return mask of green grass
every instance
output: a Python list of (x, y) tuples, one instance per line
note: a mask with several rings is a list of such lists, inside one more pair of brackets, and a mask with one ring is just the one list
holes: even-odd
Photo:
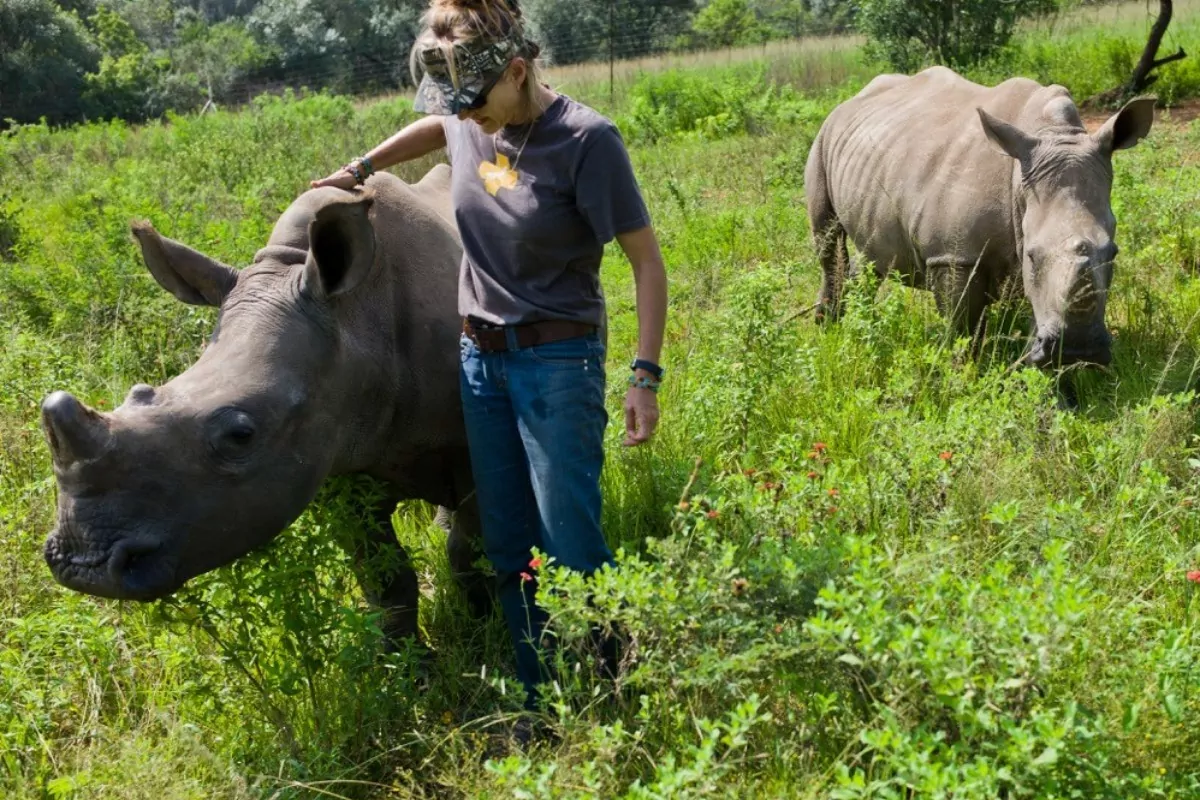
[[(649, 449), (622, 450), (616, 424), (608, 431), (604, 523), (623, 568), (599, 577), (596, 608), (573, 601), (582, 591), (546, 599), (568, 644), (593, 620), (617, 618), (636, 636), (638, 661), (619, 703), (593, 702), (586, 670), (561, 685), (560, 744), (523, 755), (494, 752), (490, 734), (516, 706), (503, 625), (471, 623), (447, 573), (441, 535), (424, 506), (402, 505), (393, 521), (424, 579), (423, 629), (438, 652), (433, 669), (421, 674), (409, 653), (384, 657), (333, 532), (351, 522), (369, 485), (340, 481), (269, 549), (198, 580), (171, 602), (146, 607), (75, 596), (53, 584), (39, 553), (53, 518), (55, 487), (36, 419), (41, 396), (63, 387), (99, 408), (116, 406), (134, 381), (161, 383), (193, 361), (214, 316), (167, 298), (144, 272), (126, 226), (136, 216), (230, 264), (246, 264), (283, 208), (314, 178), (412, 118), (403, 97), (356, 108), (347, 98), (308, 97), (139, 128), (93, 125), (57, 132), (31, 127), (0, 139), (0, 795), (17, 798), (521, 797), (900, 797), (908, 786), (920, 796), (1111, 798), (1200, 796), (1200, 587), (1184, 577), (1200, 565), (1200, 456), (1194, 390), (1200, 358), (1200, 124), (1160, 126), (1137, 149), (1117, 154), (1114, 199), (1122, 256), (1109, 306), (1115, 361), (1106, 373), (1081, 376), (1083, 407), (1074, 414), (1057, 409), (1052, 377), (1009, 366), (1020, 353), (1025, 311), (972, 362), (923, 294), (893, 285), (854, 287), (843, 323), (823, 329), (803, 314), (815, 297), (818, 272), (805, 222), (801, 176), (809, 142), (826, 110), (872, 73), (849, 50), (832, 86), (803, 82), (804, 60), (705, 68), (641, 79), (610, 109), (624, 129), (669, 263), (671, 296), (660, 434)], [(622, 373), (635, 339), (631, 271), (614, 247), (603, 268), (612, 321), (609, 410), (618, 421)], [(1062, 60), (1049, 69), (1074, 89), (1106, 86), (1078, 52), (1066, 46), (1037, 49)], [(549, 566), (544, 585), (572, 589), (578, 580)], [(411, 180), (434, 159), (396, 170)], [(681, 100), (658, 112), (653, 97)]]

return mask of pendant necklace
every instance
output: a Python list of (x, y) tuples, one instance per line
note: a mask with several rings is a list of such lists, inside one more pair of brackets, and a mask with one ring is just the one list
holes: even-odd
[(531, 121), (530, 126), (511, 166), (506, 155), (499, 153), (497, 139), (499, 131), (493, 134), (493, 141), (495, 162), (483, 161), (479, 167), (479, 174), (484, 183), (487, 190), (491, 195), (496, 196), (501, 188), (514, 189), (518, 184), (520, 175), (516, 167), (537, 121), (536, 117)]

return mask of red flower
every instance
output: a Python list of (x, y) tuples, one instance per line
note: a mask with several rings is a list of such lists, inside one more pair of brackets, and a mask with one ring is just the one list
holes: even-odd
[(808, 479), (813, 480), (817, 480), (820, 476), (816, 471), (811, 471), (807, 473)]
[(1200, 584), (1200, 570), (1197, 570), (1188, 572), (1186, 576), (1188, 580), (1195, 583)]
[(822, 442), (817, 442), (813, 444), (813, 450), (819, 453), (823, 452), (827, 449), (827, 445)]
[(827, 508), (827, 513), (832, 516), (832, 515), (836, 514), (838, 510), (838, 506), (831, 506)]
[(528, 582), (533, 580), (532, 576), (526, 572), (521, 572), (520, 575), (522, 582)]
[(541, 557), (533, 557), (529, 563), (529, 567), (535, 570), (539, 568), (543, 563)]
[(950, 462), (954, 456), (954, 453), (951, 451), (944, 451), (939, 454), (940, 459), (946, 462)]
[(711, 520), (717, 519), (720, 515), (717, 510), (710, 510), (707, 514), (707, 518)]

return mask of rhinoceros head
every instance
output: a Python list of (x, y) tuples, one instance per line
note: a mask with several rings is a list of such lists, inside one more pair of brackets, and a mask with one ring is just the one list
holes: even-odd
[(97, 596), (145, 601), (170, 594), (191, 577), (223, 565), (271, 539), (299, 515), (337, 459), (344, 431), (361, 420), (336, 419), (347, 383), (369, 381), (361, 367), (352, 381), (344, 373), (351, 356), (338, 331), (359, 308), (353, 293), (372, 271), (376, 262), (369, 194), (332, 196), (308, 220), (308, 249), (270, 245), (259, 252), (254, 264), (238, 272), (155, 232), (147, 223), (133, 226), (145, 264), (161, 286), (186, 303), (221, 307), (216, 328), (201, 357), (188, 369), (161, 387), (134, 386), (121, 406), (106, 414), (87, 408), (67, 392), (52, 393), (42, 403), (42, 420), (59, 486), (57, 526), (45, 543), (44, 556), (56, 580), (70, 588)]
[(1154, 99), (1135, 98), (1089, 135), (1069, 97), (1059, 96), (1047, 103), (1035, 124), (1020, 127), (994, 118), (982, 109), (977, 109), (987, 138), (1019, 163), (1019, 233), (1024, 291), (1032, 306), (1036, 328), (1028, 360), (1038, 366), (1081, 362), (1107, 364), (1111, 358), (1111, 337), (1105, 322), (1107, 294), (1113, 278), (1113, 265), (1118, 250), (1115, 240), (1116, 221), (1110, 203), (1113, 174), (1111, 160), (1113, 151), (1133, 147), (1152, 128)]

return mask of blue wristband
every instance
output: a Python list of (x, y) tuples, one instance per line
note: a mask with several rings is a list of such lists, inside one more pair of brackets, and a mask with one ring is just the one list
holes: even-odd
[(637, 388), (648, 389), (653, 392), (657, 393), (661, 384), (656, 379), (635, 376), (631, 374), (628, 378), (628, 384), (633, 388)]
[(656, 381), (661, 381), (663, 376), (664, 371), (662, 367), (649, 361), (642, 359), (635, 359), (630, 366), (631, 370), (635, 371), (639, 369), (645, 370), (653, 375)]

